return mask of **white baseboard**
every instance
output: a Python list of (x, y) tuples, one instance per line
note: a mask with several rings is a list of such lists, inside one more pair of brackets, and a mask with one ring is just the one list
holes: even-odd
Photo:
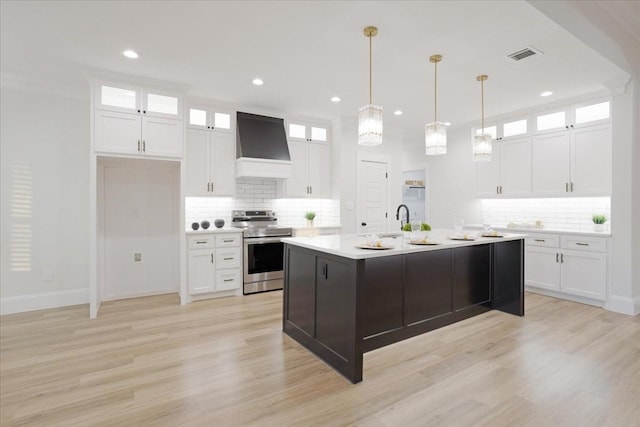
[(622, 297), (614, 295), (611, 295), (606, 302), (605, 307), (608, 310), (624, 314), (633, 315), (637, 314), (639, 311), (636, 307), (640, 307), (640, 297), (636, 297), (635, 305), (634, 303), (634, 299), (626, 297)]
[(634, 300), (631, 298), (612, 295), (605, 301), (600, 301), (553, 291), (529, 286), (525, 286), (525, 290), (530, 292), (567, 300), (590, 305), (601, 307), (609, 311), (630, 315), (634, 315), (640, 312), (636, 307), (639, 307), (640, 297), (636, 298), (636, 303), (634, 307)]
[(525, 285), (525, 289), (526, 291), (543, 295), (575, 302), (605, 308), (605, 301), (596, 300), (588, 298), (545, 289), (538, 288)]
[(2, 315), (54, 308), (74, 305), (85, 304), (89, 304), (89, 289), (77, 289), (17, 296), (0, 298), (0, 314)]

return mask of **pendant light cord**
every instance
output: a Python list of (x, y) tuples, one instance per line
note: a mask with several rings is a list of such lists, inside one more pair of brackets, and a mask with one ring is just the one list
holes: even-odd
[(434, 74), (434, 123), (437, 122), (437, 60), (434, 64), (435, 73)]
[(481, 82), (481, 107), (482, 127), (482, 134), (484, 134), (484, 89), (483, 91), (484, 85), (484, 79), (482, 79)]
[(370, 95), (369, 100), (369, 104), (372, 104), (372, 36), (371, 34), (368, 36), (369, 40), (369, 52), (370, 56), (369, 67), (370, 82), (369, 89)]

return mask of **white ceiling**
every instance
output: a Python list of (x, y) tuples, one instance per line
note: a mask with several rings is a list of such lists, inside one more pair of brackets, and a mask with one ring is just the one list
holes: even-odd
[[(373, 100), (384, 107), (386, 126), (398, 126), (410, 133), (421, 134), (424, 124), (433, 120), (433, 66), (427, 58), (436, 52), (445, 56), (438, 69), (438, 119), (458, 124), (480, 118), (480, 87), (475, 76), (488, 73), (489, 79), (485, 84), (485, 109), (487, 117), (605, 89), (609, 82), (627, 78), (625, 73), (523, 1), (157, 1), (123, 1), (15, 2), (1, 1), (1, 65), (3, 73), (84, 84), (83, 68), (90, 67), (184, 84), (194, 96), (322, 118), (356, 117), (358, 108), (368, 102), (368, 41), (361, 31), (368, 25), (376, 25), (380, 32), (373, 40)], [(505, 56), (528, 45), (541, 50), (545, 55), (517, 63)], [(134, 61), (122, 57), (121, 51), (130, 47), (142, 55)], [(261, 88), (250, 83), (257, 75), (266, 81)], [(555, 92), (552, 98), (539, 98), (544, 89)], [(329, 101), (335, 94), (343, 99), (338, 105)], [(404, 110), (404, 116), (393, 116), (394, 109)]]

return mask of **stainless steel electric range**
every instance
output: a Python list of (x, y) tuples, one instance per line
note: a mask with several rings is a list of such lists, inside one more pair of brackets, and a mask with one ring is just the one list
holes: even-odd
[(246, 294), (283, 289), (283, 276), (284, 245), (280, 238), (292, 236), (292, 228), (279, 226), (278, 227), (276, 213), (270, 210), (233, 210), (232, 215), (232, 227), (243, 228), (243, 293)]

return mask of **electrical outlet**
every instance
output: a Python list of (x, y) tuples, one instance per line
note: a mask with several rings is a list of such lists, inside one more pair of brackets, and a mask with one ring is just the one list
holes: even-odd
[(141, 263), (142, 261), (142, 253), (140, 252), (135, 252), (133, 255), (133, 262), (136, 263)]

